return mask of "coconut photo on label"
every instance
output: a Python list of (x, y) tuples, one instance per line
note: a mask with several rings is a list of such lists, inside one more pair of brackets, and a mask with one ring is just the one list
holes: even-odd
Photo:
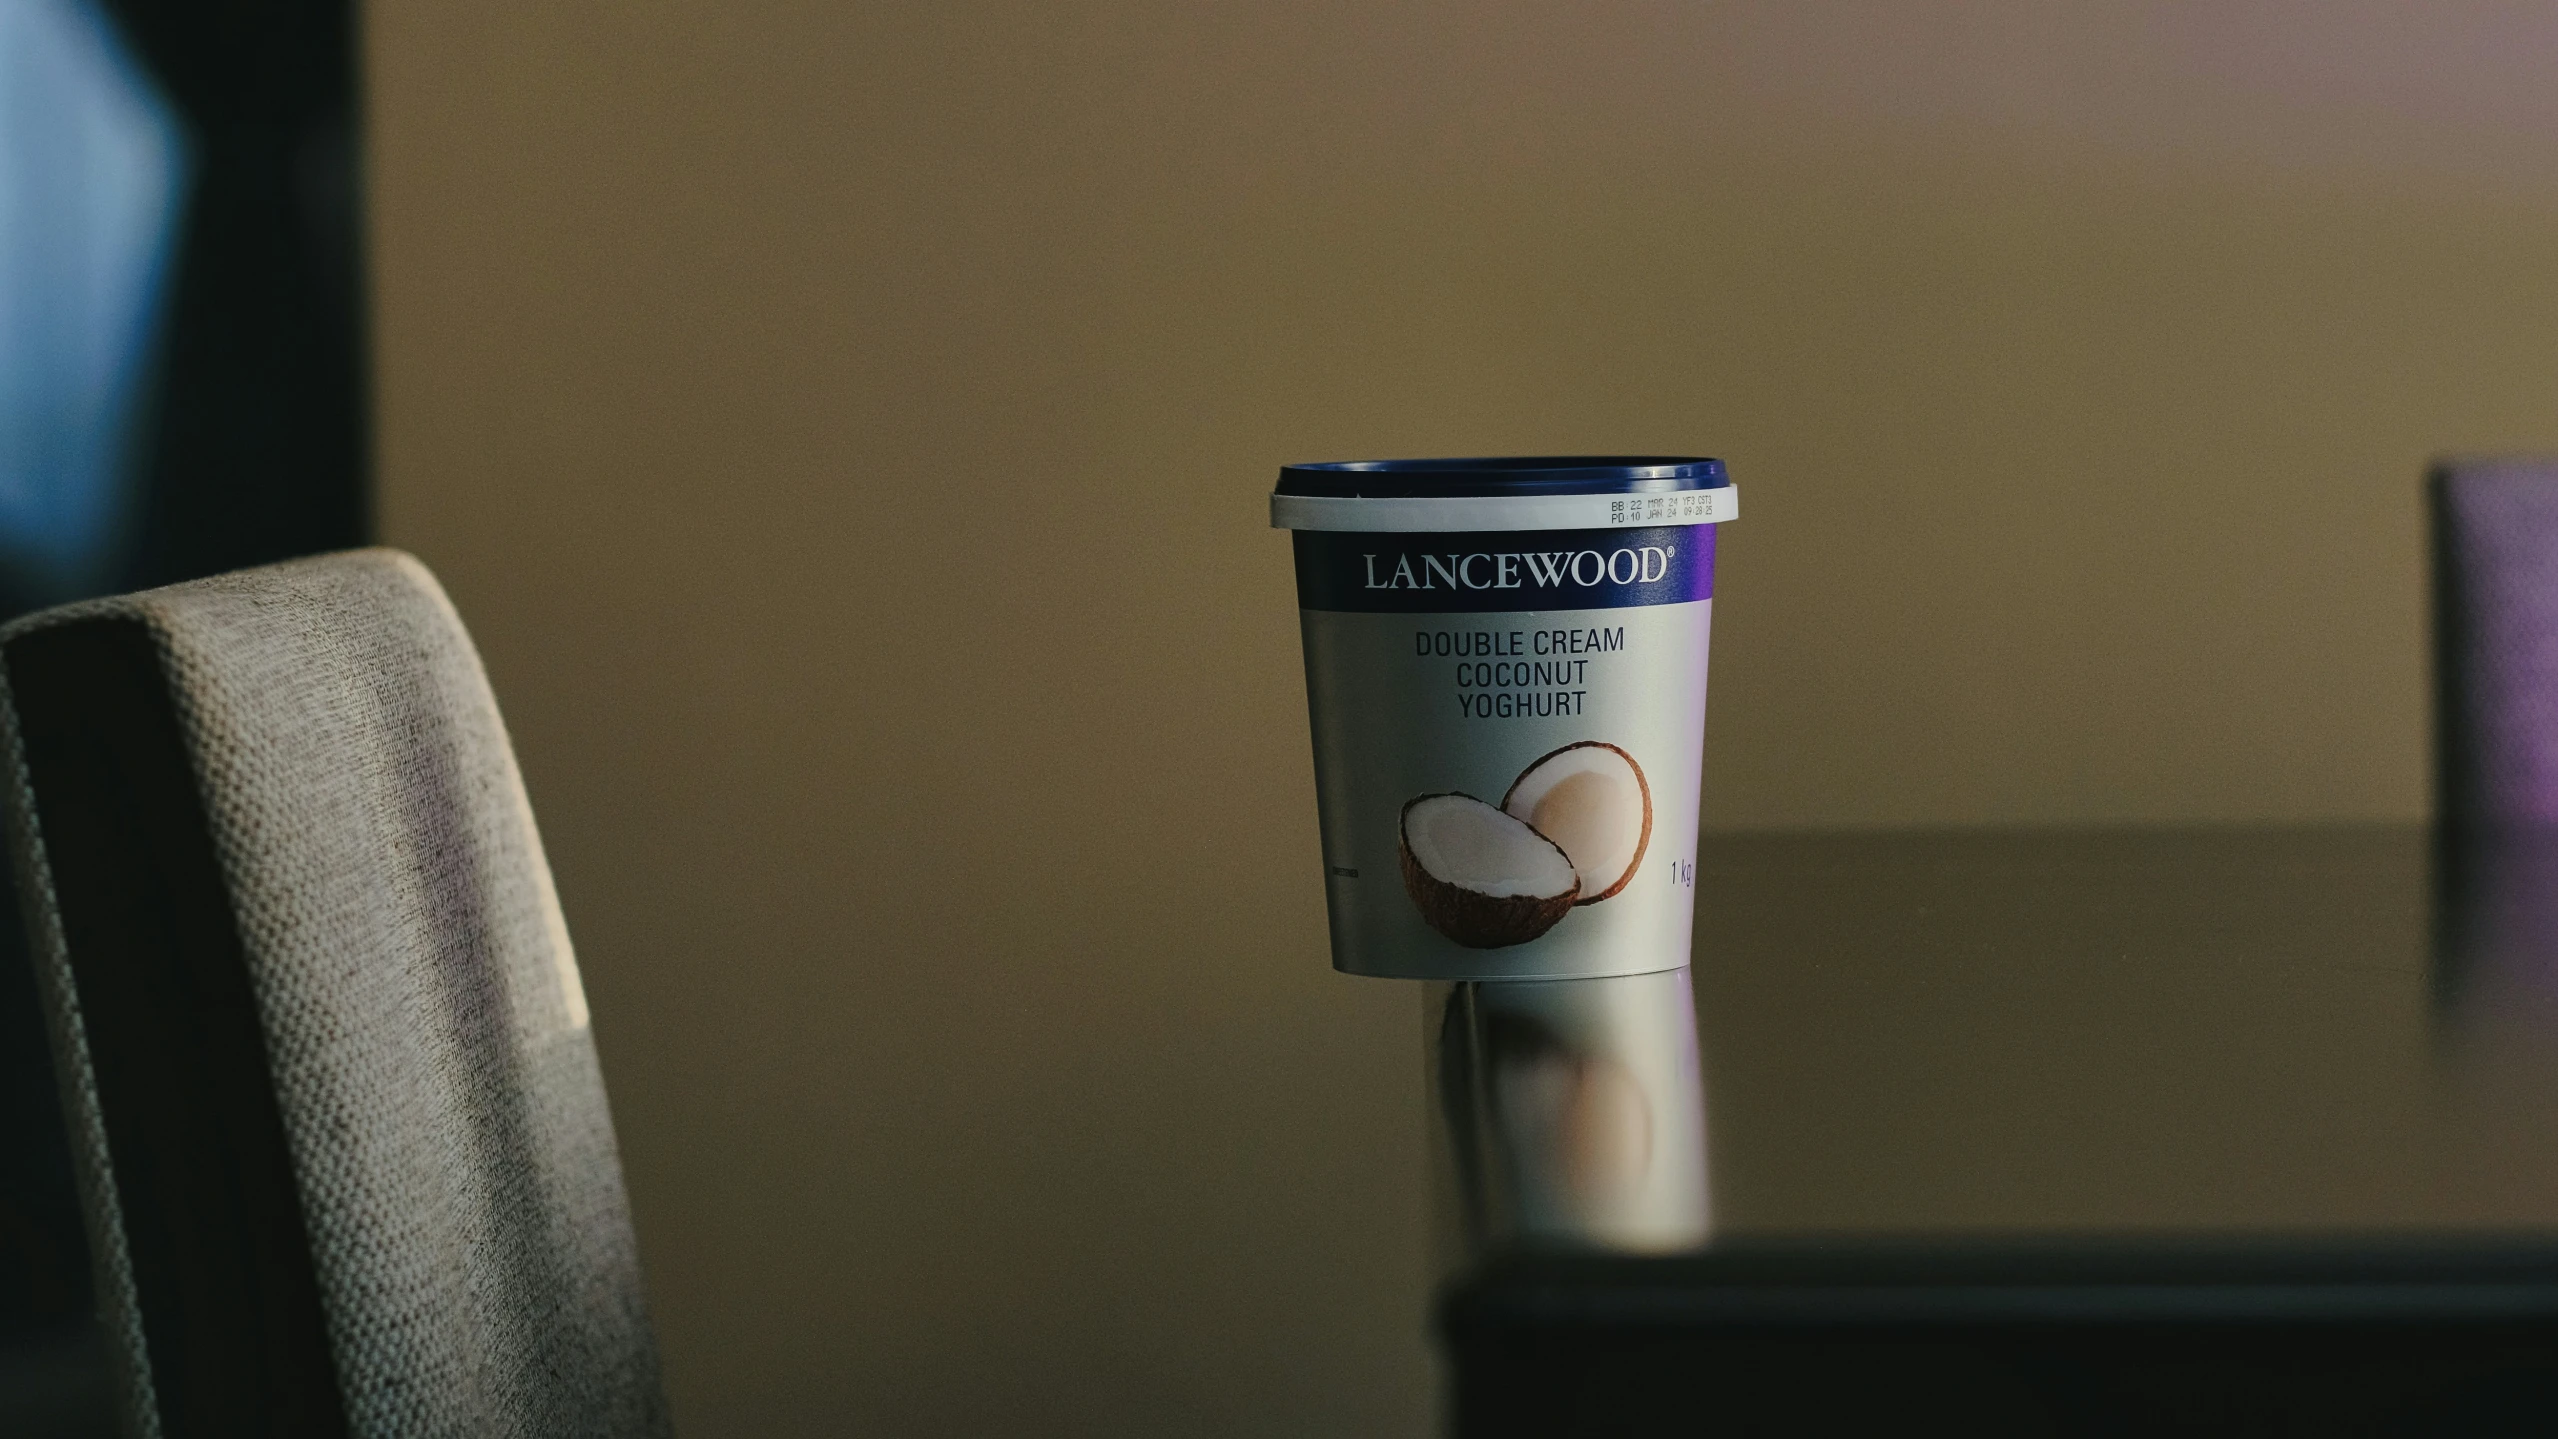
[(1617, 745), (1591, 739), (1564, 746), (1534, 760), (1518, 775), (1498, 806), (1462, 793), (1424, 794), (1405, 803), (1400, 814), (1398, 856), (1405, 889), (1426, 924), (1468, 949), (1493, 949), (1525, 944), (1548, 933), (1576, 907), (1599, 903), (1622, 892), (1638, 870), (1649, 842), (1653, 819), (1650, 787), (1633, 755)]
[(1632, 880), (1647, 849), (1652, 827), (1652, 798), (1643, 771), (1630, 754), (1614, 744), (1593, 740), (1567, 745), (1537, 759), (1522, 772), (1503, 799), (1501, 808), (1547, 837), (1571, 857), (1581, 886), (1580, 906), (1614, 898)]

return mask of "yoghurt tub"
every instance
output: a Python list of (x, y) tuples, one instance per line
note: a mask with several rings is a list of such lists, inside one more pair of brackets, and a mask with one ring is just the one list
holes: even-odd
[(1634, 975), (1678, 969), (1689, 961), (1716, 527), (1737, 514), (1737, 492), (1717, 459), (1607, 456), (1361, 462), (1286, 466), (1271, 501), (1272, 525), (1293, 532), (1331, 944), (1335, 968), (1358, 975), (1427, 980), (1520, 980)]

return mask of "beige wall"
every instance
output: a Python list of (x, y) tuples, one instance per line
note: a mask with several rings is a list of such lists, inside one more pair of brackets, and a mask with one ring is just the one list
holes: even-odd
[(1272, 1432), (1412, 1427), (1423, 1401), (1412, 999), (1326, 974), (1286, 542), (1262, 526), (1273, 469), (1289, 459), (1588, 449), (1712, 452), (1732, 462), (1749, 516), (1726, 534), (1706, 798), (1710, 826), (2413, 817), (2425, 807), (2417, 471), (2434, 450), (2558, 444), (2557, 156), (2540, 84), (2553, 48), (2526, 17), (2420, 34), (2383, 5), (1716, 6), (631, 3), (376, 0), (369, 29), (385, 535), (435, 565), (476, 630), (516, 732), (586, 959), (682, 1412), (698, 1432), (830, 1432), (847, 1422), (1120, 1430), (1141, 1410)]

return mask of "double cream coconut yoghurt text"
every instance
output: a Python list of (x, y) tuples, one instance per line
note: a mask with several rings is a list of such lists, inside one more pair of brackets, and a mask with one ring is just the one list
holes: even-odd
[(1396, 462), (1288, 467), (1272, 500), (1273, 524), (1294, 531), (1329, 917), (1336, 968), (1359, 974), (1426, 979), (1533, 979), (1652, 973), (1688, 963), (1716, 524), (1735, 516), (1738, 498), (1718, 460), (1604, 457)]

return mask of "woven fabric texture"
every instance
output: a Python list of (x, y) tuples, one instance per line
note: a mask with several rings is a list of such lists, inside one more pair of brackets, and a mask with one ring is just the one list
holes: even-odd
[[(668, 1427), (616, 1149), (574, 957), (508, 740), (473, 646), (437, 583), (416, 560), (387, 550), (325, 556), (48, 612), (0, 630), (0, 640), (102, 614), (147, 624), (178, 714), (249, 970), (350, 1432), (362, 1435), (659, 1435)], [(55, 953), (49, 985), (75, 1137), (84, 1147), (108, 1320), (125, 1351), (139, 1431), (150, 1432), (148, 1372), (117, 1260), (117, 1220), (70, 988)], [(10, 801), (39, 954), (61, 943), (19, 745)]]
[(2558, 826), (2558, 460), (2488, 459), (2442, 463), (2431, 476), (2435, 528), (2441, 804), (2446, 820), (2463, 827)]

